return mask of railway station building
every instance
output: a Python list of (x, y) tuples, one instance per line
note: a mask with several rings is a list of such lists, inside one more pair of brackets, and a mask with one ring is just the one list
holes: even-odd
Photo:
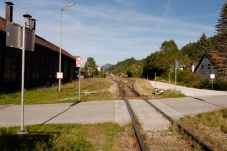
[[(60, 48), (52, 43), (37, 35), (35, 37), (34, 52), (25, 50), (25, 69), (24, 84), (25, 88), (39, 87), (44, 86), (50, 86), (55, 83), (58, 83), (58, 79), (56, 79), (56, 74), (59, 70), (59, 56)], [(6, 34), (7, 28), (6, 30), (7, 21), (13, 22), (13, 2), (5, 2), (6, 5), (5, 10), (5, 18), (0, 16), (0, 93), (4, 92), (8, 92), (18, 90), (21, 88), (22, 61), (22, 50), (15, 48), (6, 46)], [(61, 70), (64, 74), (62, 81), (63, 83), (68, 82), (76, 78), (76, 58), (72, 55), (63, 49), (61, 49), (62, 54), (61, 55)], [(36, 26), (36, 20), (31, 18), (30, 22), (31, 26), (29, 27), (35, 30)]]

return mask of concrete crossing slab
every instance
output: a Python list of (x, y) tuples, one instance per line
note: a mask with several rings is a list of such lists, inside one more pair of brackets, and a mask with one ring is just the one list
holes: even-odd
[(182, 116), (184, 115), (179, 112), (175, 110), (169, 106), (158, 100), (149, 100), (149, 102), (156, 106), (158, 108), (167, 115), (173, 119), (176, 120), (180, 119), (182, 117), (184, 117)]
[[(126, 124), (130, 122), (130, 117), (127, 110), (126, 106), (123, 100), (116, 100), (112, 101), (101, 101), (83, 102), (76, 104), (69, 103), (53, 104), (31, 105), (24, 105), (24, 125), (43, 124), (69, 123), (90, 124), (100, 123), (107, 122), (113, 122), (117, 123), (121, 125)], [(21, 122), (21, 105), (0, 105), (0, 127), (16, 126), (20, 126)]]
[(159, 130), (164, 130), (168, 129), (171, 125), (170, 121), (169, 121), (165, 118), (157, 111), (152, 107), (145, 102), (146, 101), (140, 100), (130, 100), (129, 103), (130, 103), (133, 110), (143, 129), (143, 130), (147, 131), (148, 130), (154, 130), (152, 131)]

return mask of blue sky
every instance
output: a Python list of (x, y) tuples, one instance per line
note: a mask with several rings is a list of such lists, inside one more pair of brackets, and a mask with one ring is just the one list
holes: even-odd
[[(27, 13), (37, 20), (36, 34), (60, 47), (60, 10), (65, 6), (75, 1), (75, 5), (64, 11), (62, 15), (62, 48), (75, 56), (81, 56), (84, 64), (88, 57), (93, 57), (98, 65), (103, 65), (108, 63), (115, 64), (120, 61), (133, 57), (137, 59), (145, 58), (152, 53), (158, 50), (163, 42), (173, 39), (176, 43), (179, 49), (188, 43), (197, 41), (204, 32), (208, 37), (216, 34), (215, 27), (219, 19), (222, 6), (227, 0), (37, 0), (13, 0), (14, 6), (13, 21), (20, 24), (23, 24), (23, 15)], [(0, 2), (0, 16), (5, 17), (5, 2)]]

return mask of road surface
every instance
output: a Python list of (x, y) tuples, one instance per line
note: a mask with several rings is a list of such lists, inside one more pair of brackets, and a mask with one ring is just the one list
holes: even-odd
[[(70, 123), (88, 124), (92, 124), (106, 122), (113, 122), (117, 123), (121, 125), (126, 124), (130, 122), (130, 117), (127, 110), (125, 103), (121, 100), (117, 100), (109, 101), (98, 101), (74, 103), (49, 104), (35, 105), (25, 105), (24, 110), (25, 110), (24, 117), (24, 125), (43, 124)], [(227, 91), (218, 91), (195, 89), (178, 86), (175, 88), (189, 97), (181, 98), (164, 99), (154, 100), (148, 100), (162, 110), (167, 114), (173, 118), (178, 119), (183, 116), (188, 115), (196, 114), (209, 111), (227, 106)], [(131, 104), (144, 130), (156, 130), (167, 129), (170, 125), (169, 121), (162, 117), (157, 111), (153, 109), (149, 106), (143, 101), (139, 100), (130, 100), (130, 104)], [(0, 105), (0, 127), (16, 126), (20, 126), (21, 122), (21, 105)], [(160, 89), (174, 89), (175, 86), (159, 82), (156, 82), (156, 87)], [(154, 81), (150, 81), (154, 87)]]

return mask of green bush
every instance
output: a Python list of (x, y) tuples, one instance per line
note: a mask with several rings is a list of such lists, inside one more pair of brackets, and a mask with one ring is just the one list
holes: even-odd
[[(177, 82), (178, 84), (190, 87), (198, 88), (202, 88), (207, 87), (207, 84), (205, 80), (204, 82), (205, 78), (202, 75), (194, 73), (188, 70), (177, 70)], [(175, 72), (172, 72), (171, 75), (172, 82), (173, 81), (175, 80)]]
[(196, 87), (196, 88), (205, 89), (210, 89), (211, 88), (211, 84), (209, 79), (205, 78), (203, 78), (198, 84)]
[(214, 84), (213, 87), (215, 90), (227, 90), (227, 81), (217, 79)]

